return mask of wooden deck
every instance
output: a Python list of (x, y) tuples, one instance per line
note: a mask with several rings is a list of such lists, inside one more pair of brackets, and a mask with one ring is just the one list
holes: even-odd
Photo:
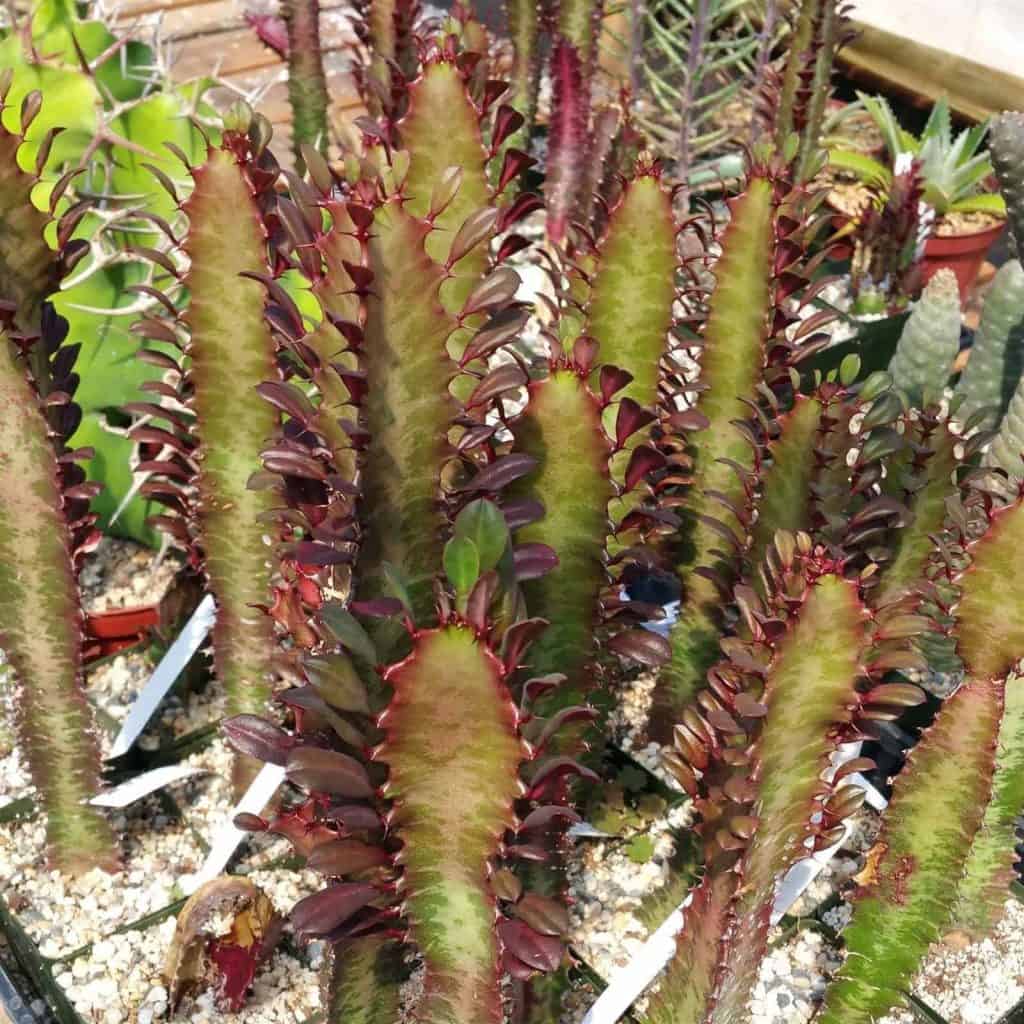
[[(211, 74), (219, 83), (210, 95), (218, 105), (228, 103), (240, 94), (250, 98), (275, 127), (274, 153), (284, 162), (290, 153), (291, 115), (287, 97), (287, 70), (284, 62), (261, 42), (244, 18), (246, 13), (274, 13), (277, 5), (267, 0), (128, 0), (110, 8), (119, 31), (132, 31), (142, 42), (157, 40), (173, 77), (180, 82)], [(332, 124), (352, 119), (362, 111), (351, 76), (353, 35), (346, 13), (351, 8), (346, 0), (323, 0), (321, 15), (321, 36), (330, 95)]]

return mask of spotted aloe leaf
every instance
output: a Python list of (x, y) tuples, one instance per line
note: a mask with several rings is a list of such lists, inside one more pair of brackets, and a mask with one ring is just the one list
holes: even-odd
[(1016, 826), (1024, 806), (1024, 689), (1018, 676), (1010, 676), (1005, 685), (1005, 704), (996, 747), (992, 794), (965, 865), (954, 914), (955, 923), (979, 935), (987, 931), (1002, 912), (1012, 883), (1018, 874), (1014, 867), (1018, 859)]
[[(213, 636), (215, 672), (226, 693), (231, 714), (258, 713), (265, 710), (271, 692), (269, 659), (274, 647), (272, 620), (260, 609), (270, 598), (271, 571), (264, 519), (276, 505), (272, 492), (248, 487), (250, 477), (260, 467), (260, 452), (277, 427), (276, 409), (258, 396), (257, 385), (276, 376), (274, 343), (263, 313), (263, 286), (243, 275), (265, 273), (266, 239), (250, 171), (234, 150), (212, 149), (206, 163), (195, 171), (195, 189), (184, 207), (191, 223), (185, 245), (191, 264), (187, 279), (191, 299), (184, 318), (189, 331), (189, 375), (193, 389), (191, 400), (200, 441), (196, 520), (210, 586), (217, 602), (217, 618)], [(250, 770), (240, 765), (239, 784)], [(248, 144), (236, 137), (237, 146)]]
[(718, 631), (715, 611), (721, 604), (715, 584), (692, 571), (699, 567), (710, 568), (724, 560), (717, 554), (727, 543), (717, 528), (718, 522), (741, 538), (746, 530), (735, 514), (716, 499), (716, 493), (739, 510), (748, 502), (742, 474), (753, 469), (755, 453), (746, 437), (734, 425), (735, 420), (745, 420), (750, 410), (743, 400), (753, 397), (764, 368), (764, 346), (772, 300), (773, 220), (773, 187), (770, 179), (754, 176), (734, 206), (733, 216), (722, 240), (722, 254), (716, 267), (716, 283), (705, 327), (701, 357), (701, 378), (707, 389), (700, 392), (695, 407), (700, 416), (699, 427), (686, 435), (692, 455), (691, 482), (688, 486), (676, 571), (686, 584), (683, 608), (671, 634), (672, 660), (661, 672), (656, 701), (677, 713), (695, 693), (715, 656)]
[(868, 865), (855, 899), (853, 915), (842, 935), (848, 955), (836, 979), (827, 990), (821, 1018), (822, 1024), (866, 1024), (879, 1018), (899, 1000), (930, 943), (937, 938), (950, 913), (971, 840), (982, 821), (991, 790), (994, 753), (1003, 706), (1003, 684), (999, 679), (971, 678), (941, 709), (934, 723), (910, 753), (908, 762), (897, 780), (879, 840), (868, 856)]
[(409, 658), (388, 670), (386, 677), (396, 693), (382, 724), (387, 736), (378, 755), (390, 768), (385, 795), (394, 800), (393, 822), (404, 839), (402, 886), (411, 935), (426, 956), (425, 992), (419, 1013), (428, 1024), (501, 1020), (498, 962), (500, 950), (494, 929), (495, 901), (486, 880), (487, 861), (498, 853), (500, 831), (514, 824), (512, 805), (518, 794), (517, 770), (526, 752), (515, 731), (515, 709), (505, 688), (503, 665), (466, 627), (451, 626), (420, 635)]
[(998, 270), (986, 295), (980, 322), (970, 352), (970, 356), (956, 388), (956, 393), (963, 396), (963, 407), (959, 414), (965, 417), (979, 410), (987, 410), (982, 425), (990, 428), (996, 426), (1012, 396), (1015, 385), (1024, 373), (1024, 271), (1019, 260), (1009, 260)]
[(81, 614), (73, 554), (73, 537), (67, 516), (77, 503), (62, 494), (60, 468), (37, 392), (32, 385), (11, 334), (0, 329), (0, 539), (0, 639), (20, 687), (15, 703), (18, 733), (45, 814), (49, 859), (56, 868), (76, 875), (97, 867), (113, 871), (118, 865), (115, 838), (101, 811), (85, 803), (99, 791), (99, 748), (82, 685)]
[[(711, 669), (699, 706), (688, 708), (675, 730), (675, 748), (667, 757), (666, 766), (695, 798), (705, 852), (705, 876), (686, 912), (676, 956), (650, 1010), (653, 1021), (743, 1021), (757, 965), (766, 948), (769, 918), (778, 879), (812, 845), (828, 845), (842, 819), (859, 804), (857, 793), (842, 785), (834, 789), (821, 781), (828, 761), (862, 707), (880, 698), (863, 689), (862, 661), (873, 640), (869, 615), (856, 584), (842, 577), (842, 563), (829, 558), (823, 548), (815, 549), (808, 534), (777, 533), (765, 564), (769, 585), (764, 603), (745, 585), (735, 591), (747, 628), (722, 642), (727, 658)], [(776, 616), (779, 620), (768, 634), (761, 625)]]

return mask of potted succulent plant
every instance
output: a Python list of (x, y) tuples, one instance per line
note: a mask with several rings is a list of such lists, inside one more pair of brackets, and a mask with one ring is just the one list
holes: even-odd
[(884, 199), (893, 182), (897, 164), (911, 158), (919, 170), (922, 186), (921, 201), (934, 211), (934, 226), (923, 251), (922, 280), (927, 282), (941, 267), (948, 267), (956, 273), (962, 300), (974, 282), (987, 251), (1003, 229), (1005, 221), (1005, 204), (1001, 196), (984, 188), (993, 171), (987, 150), (980, 148), (989, 127), (986, 121), (954, 134), (946, 98), (938, 99), (919, 137), (902, 128), (884, 97), (857, 95), (885, 138), (886, 163), (850, 148), (830, 148), (829, 164), (833, 171), (850, 173), (865, 189), (865, 204), (875, 195)]

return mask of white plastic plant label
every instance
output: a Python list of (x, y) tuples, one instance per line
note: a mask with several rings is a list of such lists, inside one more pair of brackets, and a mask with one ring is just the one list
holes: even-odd
[[(677, 936), (684, 926), (684, 910), (691, 900), (689, 895), (637, 952), (628, 964), (613, 976), (608, 986), (585, 1017), (582, 1024), (615, 1024), (632, 1004), (658, 976), (675, 953)], [(831, 847), (820, 851), (794, 865), (780, 883), (777, 890), (771, 918), (773, 924), (778, 922), (802, 894), (847, 838), (850, 828), (847, 823), (842, 839)], [(878, 811), (887, 805), (885, 798), (858, 772), (847, 777), (848, 784), (858, 785), (865, 790), (867, 803)], [(840, 746), (833, 756), (831, 774), (860, 754), (861, 743), (850, 743)]]
[(615, 1024), (645, 989), (656, 979), (675, 952), (677, 935), (682, 931), (684, 924), (684, 911), (693, 897), (689, 896), (648, 939), (628, 964), (613, 975), (608, 986), (595, 1002), (584, 1018), (582, 1024)]
[(91, 798), (88, 802), (95, 806), (111, 808), (123, 808), (156, 791), (183, 780), (207, 772), (203, 769), (182, 764), (162, 766), (140, 774)]
[(230, 812), (213, 837), (207, 857), (199, 872), (181, 877), (180, 884), (184, 894), (190, 895), (203, 884), (221, 875), (246, 833), (233, 825), (234, 818), (241, 813), (260, 814), (284, 780), (285, 768), (266, 763), (256, 776), (239, 802)]
[(136, 698), (130, 709), (114, 742), (108, 758), (115, 758), (127, 752), (145, 728), (168, 691), (212, 629), (215, 621), (215, 605), (212, 595), (205, 595)]

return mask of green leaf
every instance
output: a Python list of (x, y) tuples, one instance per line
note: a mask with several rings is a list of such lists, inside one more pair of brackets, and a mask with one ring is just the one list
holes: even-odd
[(478, 575), (485, 573), (497, 567), (509, 543), (510, 537), (508, 527), (502, 512), (493, 502), (483, 499), (478, 499), (469, 503), (457, 516), (454, 526), (454, 538), (467, 540), (473, 542), (478, 558)]
[(845, 171), (854, 174), (869, 186), (887, 190), (892, 185), (892, 172), (878, 161), (859, 152), (855, 151), (836, 149), (830, 149), (828, 153), (829, 165), (836, 170)]
[(325, 625), (330, 629), (339, 642), (355, 655), (371, 665), (377, 663), (377, 653), (371, 639), (357, 619), (339, 601), (327, 601), (321, 606), (320, 616)]
[(647, 863), (654, 856), (654, 841), (648, 836), (644, 835), (640, 835), (633, 838), (626, 847), (626, 852), (629, 859), (636, 864), (640, 864)]
[(466, 598), (473, 585), (480, 576), (481, 568), (480, 554), (474, 542), (467, 537), (455, 536), (446, 544), (443, 557), (444, 571), (456, 594), (460, 607), (464, 607)]
[(951, 203), (949, 207), (951, 211), (966, 213), (973, 212), (989, 213), (998, 216), (1005, 217), (1007, 212), (1006, 203), (1002, 196), (994, 193), (984, 193), (978, 195), (968, 196), (958, 199)]

